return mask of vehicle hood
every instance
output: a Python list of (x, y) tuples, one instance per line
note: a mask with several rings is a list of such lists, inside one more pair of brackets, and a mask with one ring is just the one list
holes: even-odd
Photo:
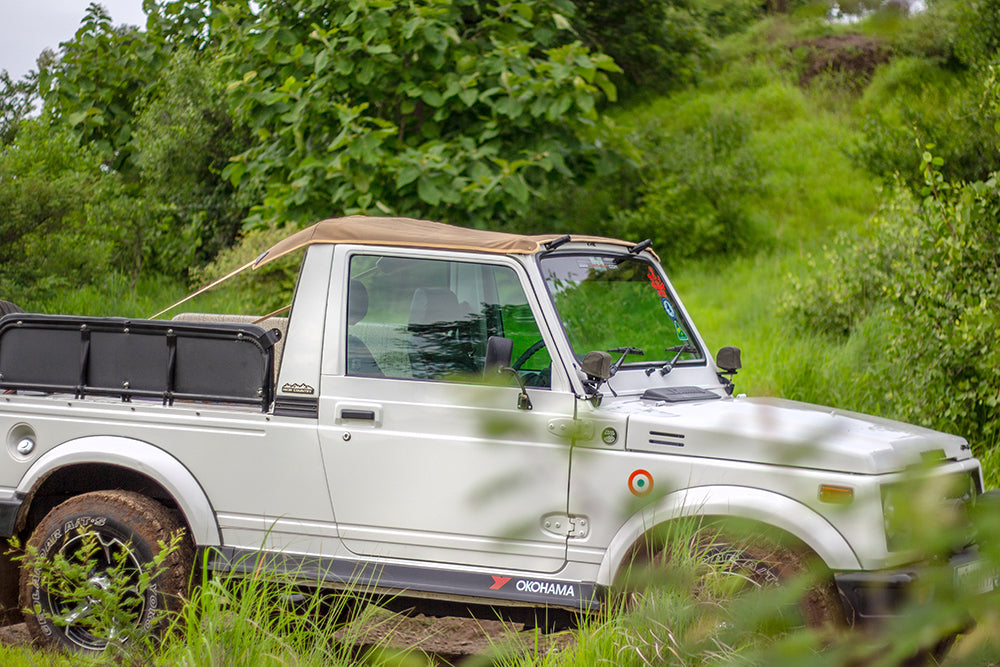
[(636, 399), (623, 399), (605, 407), (610, 410), (629, 412), (626, 445), (631, 450), (713, 458), (866, 474), (877, 474), (900, 471), (908, 466), (932, 460), (963, 460), (972, 456), (965, 439), (909, 424), (847, 411), (780, 399), (757, 399), (741, 397), (682, 403), (670, 403)]

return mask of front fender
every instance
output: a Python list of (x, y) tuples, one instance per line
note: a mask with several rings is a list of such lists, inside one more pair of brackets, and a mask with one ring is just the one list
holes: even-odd
[(173, 497), (191, 529), (191, 537), (196, 545), (221, 545), (220, 533), (210, 501), (198, 481), (180, 461), (160, 448), (145, 442), (116, 436), (88, 436), (63, 443), (46, 452), (34, 462), (19, 482), (16, 493), (23, 497), (30, 493), (37, 483), (56, 470), (75, 464), (107, 464), (130, 469), (156, 481)]
[(861, 568), (857, 555), (838, 530), (818, 513), (792, 498), (764, 490), (745, 487), (720, 485), (691, 488), (669, 494), (652, 505), (645, 507), (627, 520), (612, 539), (602, 561), (598, 574), (598, 584), (610, 586), (619, 568), (634, 546), (649, 530), (670, 520), (688, 517), (729, 517), (746, 519), (778, 528), (795, 537), (806, 545), (832, 570), (856, 570)]

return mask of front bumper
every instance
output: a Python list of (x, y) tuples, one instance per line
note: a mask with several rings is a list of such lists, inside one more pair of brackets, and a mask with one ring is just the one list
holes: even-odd
[(931, 600), (939, 593), (934, 590), (936, 586), (947, 587), (950, 594), (976, 594), (989, 592), (997, 587), (997, 574), (979, 556), (975, 547), (971, 547), (951, 557), (946, 566), (942, 566), (943, 575), (950, 578), (947, 582), (938, 575), (934, 577), (929, 576), (930, 565), (915, 565), (902, 568), (869, 572), (850, 572), (835, 574), (834, 578), (844, 604), (847, 615), (856, 624), (864, 624), (899, 615), (905, 603), (914, 599)]

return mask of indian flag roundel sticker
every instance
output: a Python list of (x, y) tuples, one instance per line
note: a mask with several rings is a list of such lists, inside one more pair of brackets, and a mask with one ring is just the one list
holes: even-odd
[(630, 491), (633, 495), (641, 497), (649, 494), (653, 488), (653, 479), (650, 473), (643, 469), (638, 469), (631, 473), (628, 479), (628, 486)]

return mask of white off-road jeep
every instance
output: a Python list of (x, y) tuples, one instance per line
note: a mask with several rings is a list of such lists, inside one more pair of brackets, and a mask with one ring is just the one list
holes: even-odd
[[(538, 620), (556, 611), (583, 613), (599, 610), (622, 571), (641, 554), (657, 550), (659, 530), (683, 518), (740, 519), (783, 543), (782, 551), (746, 549), (745, 555), (779, 553), (827, 572), (807, 616), (864, 619), (890, 614), (921, 572), (921, 558), (899, 516), (900, 488), (918, 469), (957, 520), (982, 490), (981, 468), (964, 439), (900, 423), (802, 403), (733, 395), (740, 350), (724, 347), (714, 360), (648, 244), (573, 235), (525, 236), (465, 229), (412, 219), (354, 217), (323, 221), (286, 239), (256, 260), (253, 268), (306, 248), (288, 318), (190, 314), (164, 321), (9, 313), (0, 320), (0, 429), (8, 453), (0, 464), (0, 535), (21, 537), (46, 557), (75, 552), (88, 532), (105, 544), (97, 571), (124, 555), (137, 569), (158, 551), (157, 541), (182, 529), (186, 538), (140, 603), (140, 623), (149, 623), (185, 589), (193, 562), (219, 572), (277, 571), (325, 588), (356, 585), (456, 612), (488, 609)], [(87, 610), (47, 590), (36, 566), (21, 569), (7, 557), (0, 569), (0, 599), (10, 621), (25, 615), (36, 638), (56, 644), (101, 651), (106, 642), (86, 626)], [(977, 568), (974, 547), (962, 542), (951, 557), (957, 578)], [(788, 572), (767, 563), (756, 572)]]

